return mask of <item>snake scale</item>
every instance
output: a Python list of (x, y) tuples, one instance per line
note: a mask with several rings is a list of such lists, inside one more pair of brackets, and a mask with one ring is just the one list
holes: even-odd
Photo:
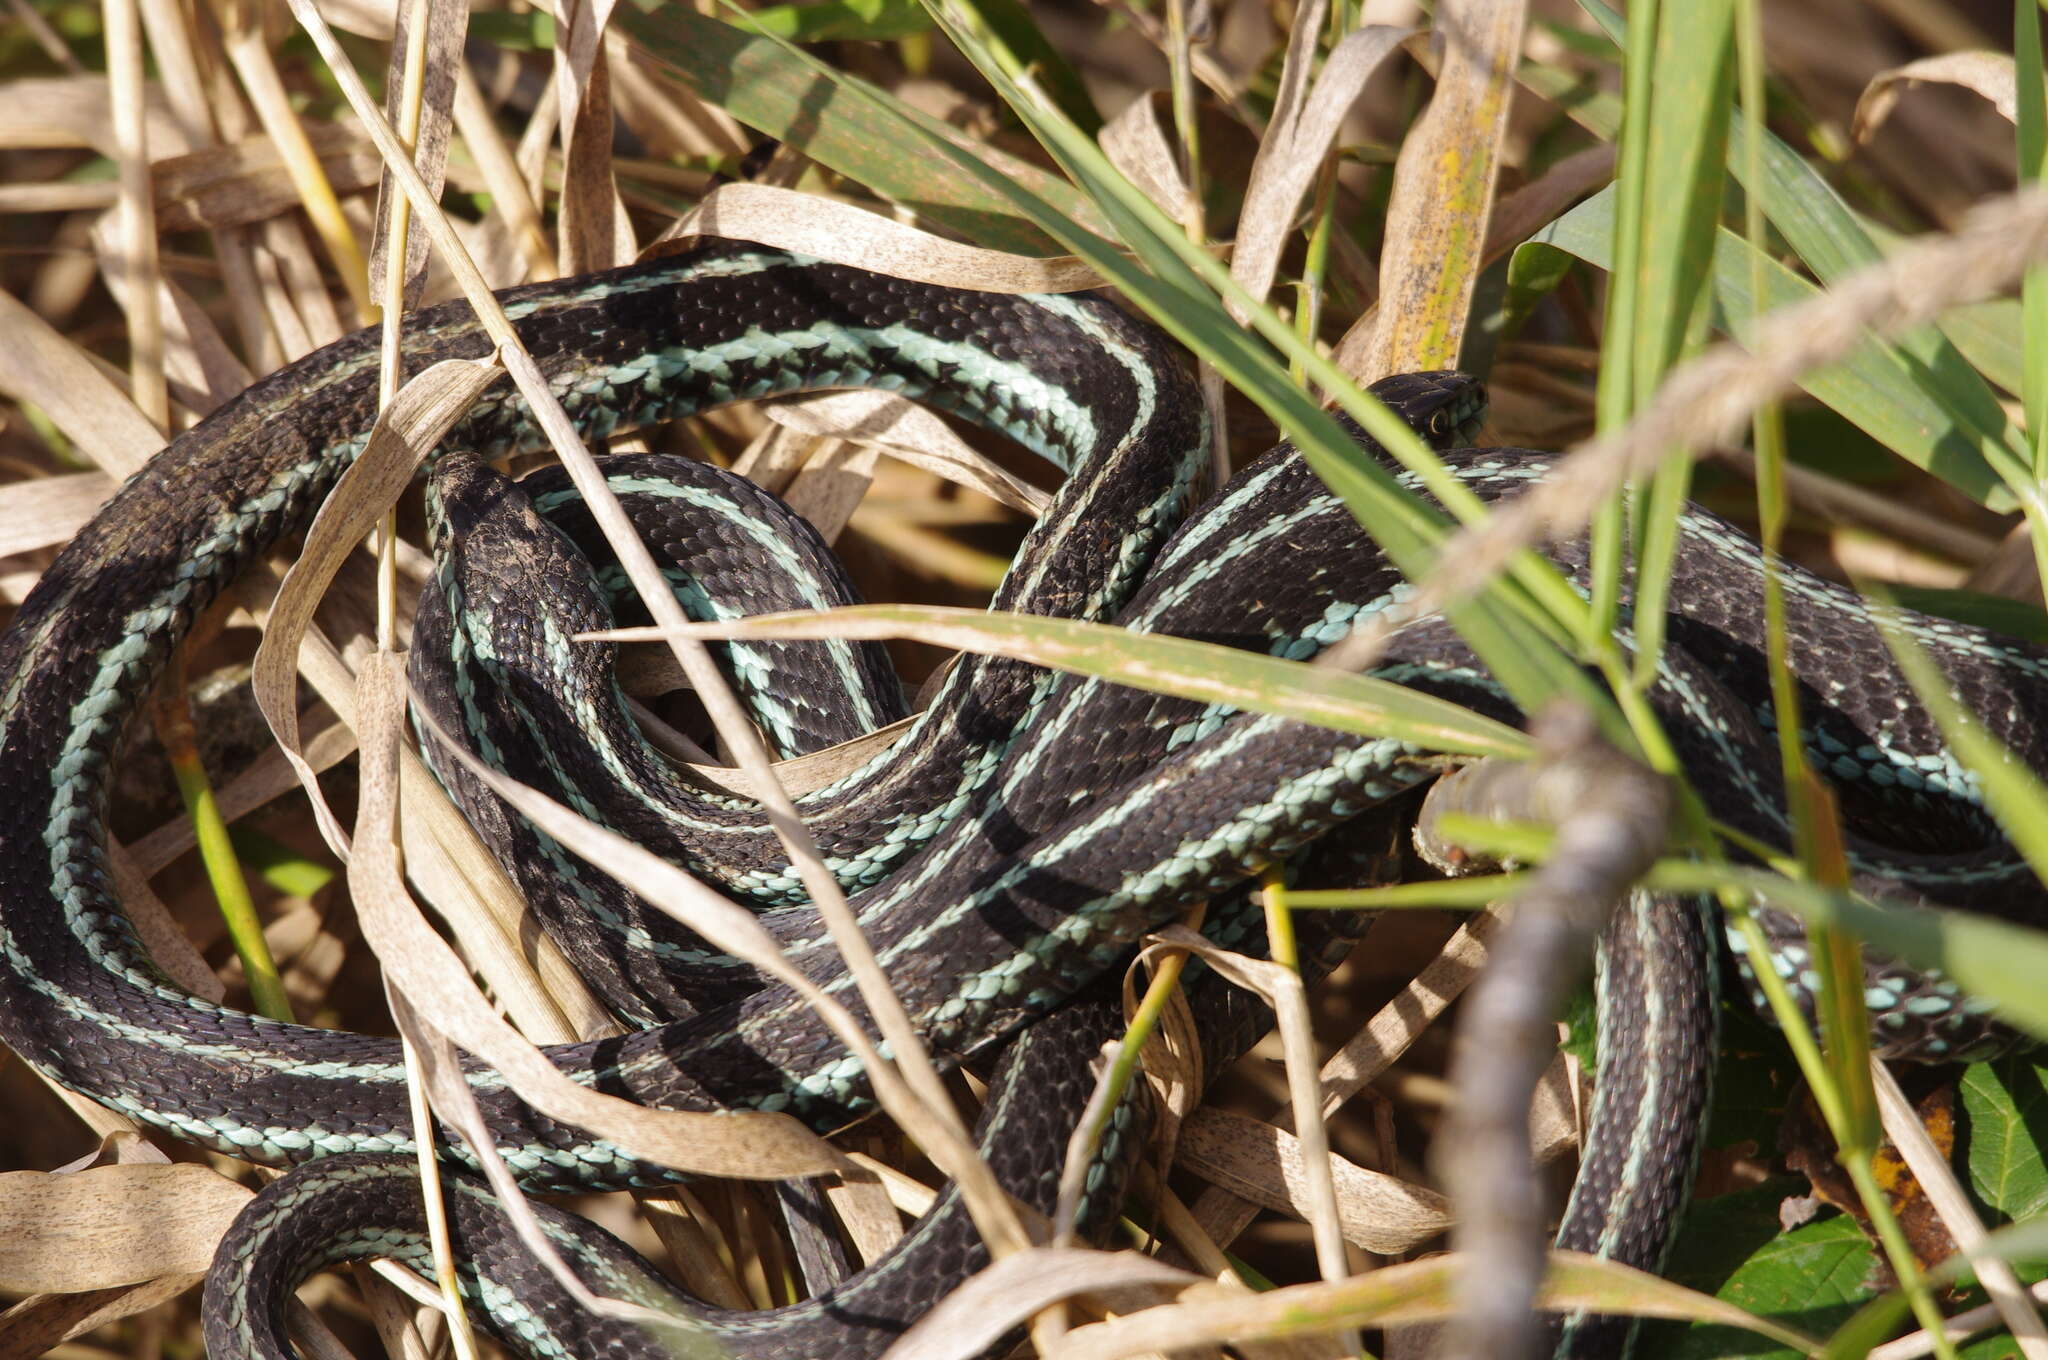
[[(282, 1291), (320, 1264), (370, 1253), (418, 1259), (420, 1203), (396, 1161), (412, 1149), (397, 1041), (277, 1023), (191, 999), (155, 970), (115, 900), (103, 845), (107, 775), (136, 709), (194, 619), (236, 577), (300, 529), (361, 446), (374, 413), (374, 341), (359, 334), (273, 374), (171, 444), (59, 555), (0, 642), (0, 783), (31, 792), (0, 816), (0, 1038), (50, 1077), (176, 1137), (293, 1172), (259, 1195), (223, 1246), (207, 1294), (208, 1342), (219, 1355), (279, 1353)], [(1440, 766), (1402, 746), (1047, 673), (1010, 659), (963, 658), (899, 742), (799, 805), (934, 1053), (953, 1063), (1014, 1037), (980, 1125), (983, 1144), (1011, 1192), (1044, 1209), (1092, 1053), (1120, 1022), (1099, 981), (1137, 938), (1199, 899), (1215, 899), (1211, 935), (1237, 948), (1261, 942), (1239, 887), (1260, 866), (1286, 860), (1310, 882), (1350, 870), (1344, 826), (1426, 780)], [(739, 400), (831, 387), (889, 387), (1015, 439), (1068, 472), (994, 603), (1310, 657), (1406, 590), (1339, 503), (1284, 444), (1188, 514), (1206, 436), (1193, 386), (1164, 338), (1095, 297), (986, 295), (907, 282), (728, 242), (632, 268), (507, 291), (506, 309), (578, 426), (591, 438)], [(440, 563), (414, 636), (414, 700), (466, 744), (754, 905), (801, 969), (865, 1017), (772, 837), (750, 805), (679, 780), (618, 713), (606, 648), (570, 648), (570, 635), (610, 621), (615, 592), (583, 511), (548, 474), (513, 485), (482, 461), (539, 443), (523, 405), (503, 387), (489, 391), (451, 436), (428, 488)], [(508, 812), (430, 744), (432, 763), (631, 1034), (549, 1051), (574, 1079), (670, 1109), (781, 1109), (830, 1130), (868, 1107), (861, 1072), (806, 1007), (661, 918)], [(1842, 789), (1864, 886), (1890, 895), (2036, 918), (2042, 892), (1980, 809), (1970, 781), (1906, 691), (1855, 595), (1795, 571), (1792, 630), (1813, 752)], [(1602, 1078), (1585, 1163), (1559, 1242), (1655, 1267), (1673, 1231), (1694, 1147), (1712, 1053), (1714, 938), (1698, 907), (1643, 898), (1610, 932), (1602, 968)], [(1756, 547), (1714, 516), (1691, 510), (1673, 581), (1671, 649), (1653, 699), (1719, 818), (1768, 840), (1784, 836), (1766, 743)], [(548, 1231), (594, 1287), (687, 1316), (666, 1348), (765, 1357), (874, 1355), (981, 1258), (950, 1191), (894, 1251), (816, 1300), (766, 1314), (720, 1313), (686, 1301), (616, 1244), (549, 1209)], [(851, 590), (813, 533), (771, 497), (713, 469), (638, 455), (606, 468), (687, 606), (702, 617), (843, 602)], [(855, 643), (729, 645), (720, 659), (776, 747), (796, 755), (897, 717), (904, 702), (878, 651)], [(648, 1337), (578, 1310), (514, 1238), (478, 1183), (456, 1175), (450, 1200), (474, 1295), (498, 1333), (538, 1356), (632, 1348)], [(485, 1069), (469, 1080), (510, 1168), (538, 1192), (659, 1183), (665, 1172), (528, 1108)], [(1938, 619), (1910, 623), (1997, 736), (2041, 766), (2041, 651)], [(2003, 1041), (1982, 1009), (1930, 979), (1872, 960), (1868, 985), (1888, 1051), (1950, 1057)], [(1447, 625), (1424, 619), (1404, 627), (1377, 672), (1509, 719), (1518, 716)], [(1446, 446), (1477, 412), (1477, 385), (1456, 375), (1402, 375), (1376, 390), (1434, 443)], [(490, 351), (464, 303), (409, 318), (406, 367)], [(1484, 498), (1511, 496), (1544, 468), (1542, 454), (1459, 449), (1450, 467)], [(1194, 983), (1205, 1046), (1227, 1056), (1257, 1027), (1256, 1006), (1206, 977)], [(1111, 1209), (1143, 1111), (1133, 1106), (1099, 1169), (1090, 1219)], [(1575, 1318), (1562, 1346), (1578, 1356), (1620, 1352), (1627, 1324)], [(1304, 966), (1318, 972), (1349, 943), (1346, 920), (1319, 916), (1304, 939)], [(1771, 967), (1802, 980), (1795, 936), (1783, 931)], [(572, 576), (568, 555), (593, 556), (597, 576)]]

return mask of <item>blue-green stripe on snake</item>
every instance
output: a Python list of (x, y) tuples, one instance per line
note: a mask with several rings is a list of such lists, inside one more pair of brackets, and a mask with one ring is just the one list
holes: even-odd
[[(1337, 504), (1284, 448), (1246, 471), (1163, 547), (1186, 506), (1204, 437), (1191, 387), (1163, 340), (1098, 299), (994, 297), (905, 283), (752, 247), (720, 246), (625, 271), (513, 291), (511, 314), (575, 418), (592, 435), (782, 390), (891, 386), (1021, 440), (1071, 472), (996, 599), (1000, 607), (1110, 619), (1299, 656), (1337, 639), (1401, 589)], [(100, 847), (104, 774), (128, 717), (195, 613), (249, 563), (302, 524), (368, 428), (373, 348), (357, 337), (268, 378), (168, 449), (59, 557), (0, 645), (0, 775), (41, 793), (0, 822), (0, 1037), (53, 1077), (179, 1136), (270, 1163), (410, 1148), (392, 1042), (275, 1024), (193, 1002), (155, 975), (114, 904)], [(805, 802), (805, 811), (920, 1025), (950, 1060), (1014, 1033), (1089, 984), (1143, 931), (1428, 775), (1418, 752), (1042, 673), (1016, 662), (966, 660), (891, 751)], [(577, 1078), (675, 1108), (778, 1107), (830, 1128), (864, 1106), (860, 1075), (811, 1017), (581, 871), (582, 898), (559, 913), (607, 1001), (648, 1030), (554, 1053)], [(566, 770), (591, 812), (651, 833), (667, 854), (759, 906), (805, 969), (836, 992), (844, 986), (760, 820), (735, 801), (688, 788), (636, 754), (631, 734), (536, 716), (516, 678), (582, 625), (533, 625), (511, 598), (492, 599), (485, 565), (440, 568), (416, 644), (460, 663), (418, 689), (437, 713), (540, 723), (544, 763)], [(1966, 802), (1942, 824), (1974, 839), (1968, 854), (1927, 853), (1929, 807), (1947, 808), (1945, 748), (1891, 671), (1852, 595), (1803, 576), (1794, 586), (1817, 749), (1851, 772), (1850, 813), (1891, 843), (1862, 856), (1884, 888), (1947, 902), (1968, 878), (1970, 905), (2031, 914), (2040, 891)], [(1755, 776), (1754, 550), (1718, 520), (1695, 513), (1680, 560), (1673, 657), (1656, 699), (1687, 755), (1729, 794), (1715, 813), (1766, 838), (1781, 834), (1769, 775)], [(1654, 1265), (1667, 1237), (1687, 1146), (1655, 1148), (1614, 1108), (1596, 1116), (1615, 1174), (1575, 1198), (1564, 1239)], [(759, 652), (730, 663), (785, 751), (844, 736), (843, 694), (881, 714), (894, 702), (871, 657), (841, 644)], [(723, 1345), (768, 1356), (877, 1350), (917, 1304), (918, 1239), (807, 1313), (704, 1323)], [(661, 1172), (528, 1111), (485, 1072), (472, 1082), (513, 1169), (538, 1189), (654, 1181)], [(1970, 699), (2033, 759), (2035, 651), (1951, 624), (1919, 624)], [(255, 1209), (302, 1230), (339, 1199), (402, 1200), (383, 1164), (347, 1156), (294, 1174)], [(1427, 621), (1403, 631), (1385, 673), (1510, 714), (1448, 628)], [(507, 516), (531, 545), (535, 511), (478, 462), (446, 455), (436, 483), (446, 538)], [(460, 304), (414, 318), (408, 365), (489, 349)], [(516, 400), (491, 394), (451, 441), (486, 456), (533, 443)], [(1410, 377), (1385, 390), (1404, 415), (1456, 424), (1461, 379)], [(1457, 454), (1457, 473), (1485, 496), (1510, 495), (1539, 463), (1508, 451)], [(1655, 1038), (1638, 1053), (1621, 1023), (1602, 1048), (1617, 1072), (1703, 1066), (1681, 1041)], [(1986, 1040), (1977, 1016), (1947, 1001), (1909, 1026), (1952, 1052)], [(1644, 968), (1707, 974), (1706, 934), (1638, 952)], [(253, 1345), (261, 1299), (228, 1289), (216, 1345)], [(1070, 1059), (1107, 1022), (1064, 1010), (1042, 1047)], [(761, 683), (769, 671), (822, 663), (815, 705)], [(528, 848), (511, 866), (522, 879), (559, 877), (564, 862), (517, 827)], [(747, 493), (682, 473), (696, 512)], [(1925, 1003), (1922, 980), (1880, 968), (1872, 990)], [(541, 1285), (524, 1273), (485, 1294), (516, 1313)], [(940, 1216), (941, 1258), (963, 1269), (971, 1248)], [(986, 1128), (999, 1159), (1023, 1125), (998, 1114)], [(539, 502), (574, 537), (575, 510), (543, 486)], [(828, 568), (813, 554), (778, 564), (785, 583)], [(475, 685), (478, 670), (513, 678), (514, 695)], [(698, 582), (697, 606), (720, 610), (723, 586)], [(1584, 1355), (1609, 1344), (1590, 1326), (1572, 1344)], [(751, 527), (774, 513), (764, 497), (740, 516)], [(460, 801), (479, 802), (441, 762)], [(1609, 1166), (1596, 1133), (1588, 1167)]]

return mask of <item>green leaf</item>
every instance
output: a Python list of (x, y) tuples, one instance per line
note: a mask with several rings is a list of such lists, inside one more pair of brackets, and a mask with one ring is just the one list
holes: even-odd
[(2015, 1221), (2048, 1211), (2048, 1170), (2043, 1161), (2043, 1143), (2048, 1137), (2048, 1070), (2023, 1056), (1969, 1065), (1959, 1087), (1969, 1119), (1968, 1170), (1972, 1187), (1985, 1204)]
[[(1761, 870), (1729, 864), (1662, 860), (1643, 879), (1645, 886), (1679, 892), (1716, 892), (1725, 887), (1748, 892), (1807, 921), (1841, 926), (1878, 951), (1922, 969), (1941, 971), (1965, 993), (1994, 1004), (2001, 1019), (2048, 1041), (2048, 1000), (2038, 982), (2048, 974), (2048, 932), (1971, 912), (1882, 905)], [(2023, 833), (2026, 841), (2048, 840), (2048, 819)], [(1482, 836), (1467, 837), (1462, 820), (1457, 835), (1487, 853), (1494, 849)], [(1973, 751), (1959, 751), (1963, 764), (1984, 774), (1984, 768)], [(1532, 851), (1525, 842), (1517, 852), (1537, 861), (1543, 857), (1540, 847)], [(2002, 793), (1991, 796), (1992, 809), (2006, 826), (2000, 808)], [(1486, 832), (1499, 833), (1501, 824), (1477, 823)], [(2011, 766), (2000, 774), (2030, 778)]]
[(1575, 262), (1574, 255), (1539, 240), (1531, 240), (1518, 245), (1510, 255), (1507, 267), (1505, 292), (1502, 305), (1501, 333), (1511, 336), (1518, 332), (1540, 302), (1560, 285)]
[[(1775, 1147), (1791, 1093), (1800, 1090), (1804, 1081), (1781, 1030), (1758, 1015), (1745, 993), (1724, 998), (1721, 1019), (1720, 1058), (1715, 1075), (1706, 1147), (1711, 1148), (1746, 1148), (1749, 1156), (1769, 1156)], [(1771, 1205), (1768, 1216), (1775, 1232), (1776, 1204)]]
[[(1142, 270), (1093, 235), (1080, 235), (1045, 211), (1048, 205), (1011, 186), (1011, 197), (1039, 226), (1089, 262), (1137, 305), (1268, 413), (1401, 570), (1415, 580), (1427, 573), (1442, 533), (1441, 518), (1422, 507), (1295, 384), (1260, 338), (1281, 350), (1460, 519), (1483, 518), (1483, 508), (1402, 423), (1295, 333), (1285, 319), (1248, 298), (1223, 267), (1127, 180), (1095, 145), (1044, 99), (1020, 86), (995, 50), (970, 27), (972, 12), (948, 4), (935, 10), (946, 31), (1108, 219), (1116, 235), (1146, 267)], [(1518, 704), (1529, 711), (1555, 695), (1568, 694), (1598, 715), (1609, 738), (1632, 750), (1635, 740), (1603, 693), (1547, 639), (1543, 610), (1553, 619), (1581, 619), (1584, 604), (1552, 564), (1524, 550), (1510, 560), (1515, 583), (1541, 603), (1495, 586), (1446, 614)], [(1232, 299), (1252, 319), (1250, 328), (1237, 324), (1218, 298)], [(987, 181), (986, 166), (964, 166)]]
[(555, 38), (555, 23), (552, 14), (537, 10), (526, 14), (480, 11), (469, 15), (468, 35), (504, 49), (516, 51), (533, 51), (552, 50)]
[[(1693, 1207), (1667, 1270), (1671, 1278), (1773, 1321), (1809, 1334), (1827, 1335), (1869, 1295), (1877, 1256), (1852, 1218), (1834, 1215), (1785, 1232), (1777, 1232), (1777, 1205), (1803, 1188), (1799, 1182), (1780, 1178), (1751, 1190), (1706, 1201)], [(1736, 1356), (1794, 1360), (1799, 1353), (1751, 1333), (1710, 1325), (1695, 1325), (1682, 1330), (1660, 1329), (1639, 1348), (1639, 1353), (1677, 1360), (1718, 1360)]]
[[(1758, 149), (1765, 181), (1761, 187), (1770, 220), (1824, 287), (1833, 286), (1855, 271), (1879, 263), (1884, 255), (1879, 241), (1807, 161), (1793, 153), (1781, 140), (1766, 133)], [(1897, 338), (1893, 346), (1930, 397), (1955, 419), (2008, 456), (2005, 463), (2011, 476), (2024, 474), (2023, 440), (1984, 378), (1940, 328), (1920, 327)], [(1746, 153), (1747, 128), (1738, 128), (1731, 160), (1739, 175)]]

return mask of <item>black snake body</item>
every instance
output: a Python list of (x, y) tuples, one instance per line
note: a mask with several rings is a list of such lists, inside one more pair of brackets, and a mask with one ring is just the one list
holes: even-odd
[[(214, 1346), (251, 1350), (275, 1340), (247, 1287), (404, 1237), (362, 1230), (340, 1247), (316, 1239), (340, 1202), (403, 1212), (404, 1193), (378, 1158), (411, 1148), (394, 1042), (265, 1021), (191, 1000), (154, 972), (114, 902), (100, 846), (106, 770), (129, 716), (198, 610), (308, 517), (370, 424), (372, 346), (357, 336), (258, 383), (151, 463), (56, 561), (0, 643), (0, 782), (41, 792), (0, 819), (0, 1037), (51, 1076), (178, 1136), (272, 1164), (318, 1160), (260, 1199), (223, 1255), (208, 1312)], [(1173, 536), (1204, 441), (1198, 400), (1162, 339), (1099, 300), (988, 296), (904, 283), (757, 248), (723, 245), (651, 265), (507, 293), (515, 323), (589, 433), (811, 386), (892, 386), (1022, 439), (1072, 472), (995, 602), (1306, 657), (1400, 594), (1402, 583), (1290, 449), (1260, 459)], [(1089, 985), (1145, 931), (1427, 777), (1433, 767), (1403, 747), (1043, 673), (1014, 661), (966, 661), (903, 741), (802, 806), (908, 1007), (938, 1053), (956, 1059), (1019, 1031)], [(522, 493), (461, 456), (442, 460), (440, 535), (460, 539), (501, 519), (520, 551), (440, 569), (416, 647), (453, 656), (456, 670), (419, 675), (420, 700), (439, 716), (529, 729), (554, 765), (626, 775), (623, 803), (587, 800), (725, 889), (755, 902), (803, 969), (859, 1009), (760, 819), (739, 803), (687, 787), (594, 723), (536, 718), (522, 679), (581, 623), (537, 624), (514, 583), (533, 571), (551, 595), (559, 577), (533, 547), (579, 536), (575, 513), (546, 481)], [(589, 877), (596, 932), (559, 918), (608, 1001), (649, 1029), (552, 1053), (576, 1079), (672, 1108), (781, 1108), (828, 1129), (865, 1108), (863, 1083), (824, 1027), (780, 987), (764, 987)], [(1795, 573), (1795, 642), (1821, 751), (1857, 773), (1918, 780), (1870, 828), (1940, 816), (1977, 838), (1965, 853), (1871, 845), (1864, 862), (1892, 890), (2024, 916), (2038, 911), (2040, 891), (1951, 778), (1939, 734), (1913, 706), (1853, 594)], [(1777, 789), (1760, 750), (1748, 668), (1761, 644), (1753, 546), (1713, 517), (1693, 512), (1674, 582), (1674, 647), (1655, 701), (1727, 821), (1777, 839)], [(1696, 1128), (1647, 1127), (1703, 1088), (1699, 1007), (1629, 1018), (1603, 1050), (1625, 1078), (1608, 1083), (1563, 1241), (1653, 1265), (1669, 1236)], [(931, 1298), (927, 1263), (971, 1264), (958, 1213), (939, 1213), (913, 1244), (815, 1306), (775, 1319), (705, 1319), (720, 1343), (765, 1356), (871, 1353)], [(508, 1163), (538, 1190), (655, 1181), (662, 1172), (533, 1112), (481, 1071), (471, 1080)], [(2000, 735), (2040, 765), (2039, 652), (1960, 626), (1919, 619), (1914, 626)], [(1646, 906), (1619, 929), (1608, 982), (1696, 993), (1712, 952), (1698, 914)], [(1430, 620), (1403, 630), (1380, 673), (1514, 716), (1453, 632)], [(844, 679), (763, 719), (791, 752), (843, 736), (849, 694), (894, 716), (872, 652), (821, 656)], [(992, 1112), (986, 1134), (999, 1162), (1072, 1117), (1066, 1093)], [(488, 349), (460, 305), (424, 312), (409, 330), (410, 365)], [(1451, 433), (1464, 379), (1393, 379), (1383, 395), (1437, 437)], [(534, 442), (522, 407), (489, 395), (452, 441), (486, 455)], [(1047, 1071), (1065, 1071), (1112, 1023), (1098, 1005), (1038, 1023)], [(502, 835), (516, 874), (537, 883), (547, 850), (442, 762), (459, 798)], [(1509, 496), (1541, 467), (1536, 455), (1474, 450), (1452, 465), (1482, 496)], [(1949, 1054), (1988, 1042), (1985, 1022), (1960, 1003), (1919, 1009), (1914, 1022)], [(1210, 1042), (1225, 1051), (1246, 1024), (1244, 1003), (1216, 999)], [(1924, 998), (1924, 980), (1873, 964), (1872, 987)], [(1043, 1199), (1041, 1162), (1008, 1168), (1018, 1194)], [(639, 1286), (593, 1246), (590, 1268), (630, 1292)], [(521, 1297), (544, 1298), (547, 1282), (514, 1263)], [(489, 1260), (489, 1215), (464, 1228)], [(800, 665), (792, 650), (727, 667)], [(707, 476), (706, 498), (755, 496)], [(703, 576), (685, 586), (710, 602), (725, 588)], [(681, 799), (682, 814), (657, 813), (650, 790)], [(278, 1255), (236, 1254), (252, 1238), (279, 1244)], [(1587, 1328), (1581, 1354), (1612, 1344)], [(1011, 1064), (1037, 1074), (1028, 1044)]]

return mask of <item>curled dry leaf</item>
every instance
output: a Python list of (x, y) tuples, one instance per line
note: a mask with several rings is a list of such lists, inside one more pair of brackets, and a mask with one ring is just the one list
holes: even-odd
[(0, 1360), (33, 1360), (63, 1342), (107, 1324), (158, 1307), (197, 1285), (204, 1276), (200, 1273), (164, 1275), (143, 1285), (73, 1293), (32, 1295), (11, 1306), (0, 1319)]
[(2016, 119), (2015, 61), (2011, 54), (1988, 51), (1946, 52), (1883, 71), (1869, 81), (1856, 104), (1851, 135), (1859, 142), (1868, 140), (1889, 116), (1907, 87), (1917, 82), (1959, 85), (1984, 97), (2010, 122)]
[(1072, 256), (1038, 258), (968, 246), (937, 237), (840, 201), (767, 185), (736, 183), (720, 186), (701, 201), (650, 254), (665, 254), (688, 248), (705, 236), (742, 239), (915, 282), (1004, 293), (1070, 292), (1102, 287), (1101, 277)]
[(1149, 940), (1173, 944), (1202, 959), (1225, 980), (1258, 994), (1272, 1008), (1281, 1040), (1290, 1103), (1295, 1112), (1302, 1190), (1290, 1203), (1300, 1205), (1312, 1231), (1319, 1268), (1325, 1280), (1338, 1280), (1349, 1274), (1327, 1130), (1319, 1111), (1315, 1041), (1302, 976), (1291, 967), (1219, 948), (1198, 933), (1180, 924), (1156, 932)]
[(612, 0), (565, 6), (558, 14), (560, 25), (554, 51), (554, 83), (560, 98), (563, 174), (558, 221), (558, 234), (564, 268), (571, 272), (612, 267), (632, 260), (637, 247), (614, 180), (611, 151), (613, 115), (610, 72), (603, 36), (612, 8)]
[(1155, 1293), (1207, 1282), (1201, 1278), (1132, 1252), (1108, 1253), (1076, 1248), (1039, 1248), (1006, 1257), (971, 1277), (915, 1325), (888, 1351), (886, 1360), (965, 1360), (980, 1353), (1045, 1307), (1082, 1294), (1140, 1289)]
[(68, 1293), (139, 1284), (170, 1275), (189, 1275), (207, 1270), (217, 1243), (252, 1192), (205, 1167), (193, 1164), (101, 1166), (73, 1173), (12, 1172), (0, 1175), (0, 1217), (9, 1227), (0, 1237), (0, 1291), (15, 1293)]
[[(451, 109), (455, 96), (455, 68), (461, 65), (467, 8), (451, 4), (422, 4), (401, 10), (391, 50), (386, 86), (387, 115), (407, 132), (416, 171), (438, 191), (445, 184)], [(382, 175), (369, 268), (368, 287), (373, 295), (388, 302), (401, 288), (405, 309), (418, 305), (426, 276), (427, 241), (425, 234), (407, 231), (411, 206)], [(404, 255), (398, 290), (393, 288), (388, 274), (395, 235), (403, 230)], [(424, 25), (420, 34), (409, 31), (412, 24)]]
[[(1198, 1175), (1268, 1208), (1307, 1218), (1307, 1179), (1299, 1140), (1291, 1134), (1262, 1122), (1207, 1107), (1195, 1111), (1183, 1124), (1178, 1161)], [(1364, 1168), (1332, 1153), (1330, 1160), (1339, 1220), (1346, 1240), (1365, 1250), (1388, 1256), (1408, 1251), (1448, 1229), (1451, 1221), (1448, 1201), (1437, 1192)]]

